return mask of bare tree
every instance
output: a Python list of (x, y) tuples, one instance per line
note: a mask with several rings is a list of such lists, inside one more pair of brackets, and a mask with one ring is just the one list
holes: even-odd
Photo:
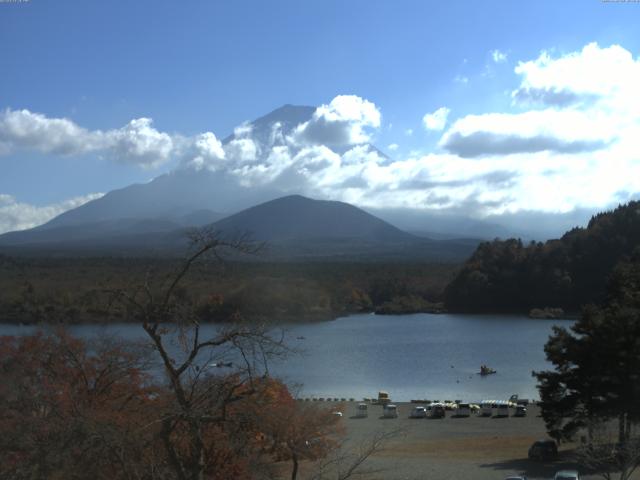
[(381, 452), (385, 447), (388, 441), (403, 434), (405, 430), (400, 428), (385, 432), (376, 432), (370, 439), (350, 448), (346, 442), (339, 443), (332, 453), (324, 458), (316, 464), (314, 473), (311, 475), (310, 480), (347, 480), (357, 475), (371, 475), (381, 473), (381, 469), (365, 468), (365, 463), (374, 455)]
[[(157, 284), (149, 274), (143, 283), (125, 289), (109, 290), (112, 301), (125, 308), (129, 315), (141, 324), (159, 357), (172, 394), (172, 400), (161, 418), (161, 435), (169, 463), (178, 480), (196, 480), (217, 476), (212, 443), (225, 434), (225, 424), (230, 406), (257, 392), (256, 378), (267, 373), (267, 360), (287, 353), (281, 338), (271, 338), (262, 326), (244, 323), (238, 314), (227, 327), (219, 328), (210, 336), (203, 335), (201, 326), (193, 304), (185, 294), (182, 284), (196, 263), (210, 258), (219, 264), (225, 254), (256, 254), (263, 246), (250, 242), (246, 235), (227, 239), (211, 229), (201, 229), (190, 232), (191, 249), (177, 269)], [(172, 342), (178, 340), (180, 349), (172, 349)], [(229, 368), (227, 373), (219, 373), (228, 369), (217, 369), (221, 364)], [(232, 362), (212, 360), (230, 358)]]
[(612, 435), (608, 435), (604, 430), (597, 430), (593, 436), (591, 441), (578, 449), (577, 456), (579, 463), (586, 468), (600, 475), (606, 480), (612, 480), (616, 478), (620, 480), (628, 480), (640, 465), (640, 437), (632, 437), (623, 442), (615, 442)]

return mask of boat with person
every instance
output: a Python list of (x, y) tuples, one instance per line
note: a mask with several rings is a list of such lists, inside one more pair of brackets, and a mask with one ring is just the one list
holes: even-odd
[(485, 365), (481, 365), (480, 368), (480, 372), (477, 372), (481, 375), (484, 376), (497, 373), (497, 371), (496, 370)]

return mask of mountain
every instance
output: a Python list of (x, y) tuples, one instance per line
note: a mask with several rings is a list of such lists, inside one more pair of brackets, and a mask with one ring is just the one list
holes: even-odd
[(632, 201), (613, 210), (601, 213), (592, 217), (586, 228), (575, 228), (567, 232), (559, 239), (525, 245), (520, 240), (514, 239), (482, 243), (447, 287), (445, 293), (447, 308), (453, 311), (488, 312), (527, 312), (533, 308), (558, 307), (571, 312), (577, 312), (586, 304), (602, 302), (605, 298), (607, 281), (616, 265), (635, 255), (640, 255), (640, 202)]
[[(266, 253), (254, 259), (261, 261), (322, 260), (376, 261), (409, 261), (419, 260), (443, 262), (461, 261), (471, 253), (478, 243), (474, 240), (457, 240), (437, 241), (414, 236), (352, 205), (343, 202), (316, 200), (297, 195), (291, 195), (256, 205), (207, 226), (227, 237), (248, 233), (253, 240), (267, 243)], [(140, 256), (157, 255), (182, 255), (187, 246), (185, 227), (172, 222), (154, 221), (124, 221), (120, 220), (61, 226), (23, 232), (14, 232), (0, 236), (0, 245), (6, 253), (19, 252), (71, 255), (85, 255), (108, 254)], [(204, 220), (213, 214), (206, 211), (181, 218)], [(142, 222), (146, 228), (140, 228)]]
[[(237, 186), (237, 180), (224, 173), (205, 169), (179, 168), (159, 176), (147, 183), (131, 185), (108, 193), (102, 197), (60, 215), (39, 228), (44, 229), (56, 227), (134, 218), (159, 219), (174, 221), (176, 217), (184, 217), (203, 209), (229, 214), (278, 196), (276, 191), (255, 191)], [(281, 145), (284, 141), (284, 136), (289, 134), (299, 124), (309, 120), (315, 111), (315, 107), (286, 105), (244, 126), (251, 131), (251, 138), (256, 145), (259, 155), (269, 151), (272, 147)], [(242, 134), (234, 132), (223, 140), (223, 145), (228, 146), (241, 138)]]
[(358, 208), (344, 202), (315, 200), (298, 195), (292, 195), (273, 200), (242, 211), (219, 221), (214, 224), (215, 229), (223, 232), (248, 231), (258, 240), (270, 242), (302, 242), (306, 240), (329, 239), (359, 239), (363, 241), (379, 243), (410, 242), (417, 240), (413, 235), (409, 234)]
[[(52, 253), (121, 254), (135, 255), (183, 251), (185, 228), (212, 224), (223, 231), (252, 231), (257, 239), (269, 242), (272, 257), (277, 259), (342, 257), (368, 260), (376, 256), (387, 259), (410, 258), (449, 261), (461, 261), (479, 243), (474, 239), (458, 240), (449, 236), (446, 242), (414, 236), (373, 215), (346, 203), (317, 201), (298, 196), (283, 197), (275, 181), (272, 187), (254, 186), (229, 169), (199, 169), (184, 165), (143, 184), (135, 184), (109, 192), (104, 196), (60, 215), (45, 224), (32, 229), (0, 235), (0, 247)], [(297, 153), (301, 147), (290, 140), (296, 127), (312, 118), (316, 107), (285, 105), (266, 115), (239, 127), (222, 141), (226, 156), (224, 161), (237, 160), (238, 168), (251, 170), (253, 159), (264, 159), (278, 147), (293, 148), (292, 155)], [(295, 174), (285, 171), (277, 174), (285, 176)], [(369, 150), (378, 151), (371, 145), (366, 145)]]
[(316, 200), (297, 195), (291, 195), (267, 202), (245, 210), (214, 223), (211, 227), (225, 235), (233, 237), (239, 233), (249, 233), (254, 240), (266, 242), (268, 249), (267, 258), (271, 260), (323, 260), (396, 261), (418, 260), (450, 262), (464, 260), (479, 243), (474, 240), (455, 240), (439, 241), (417, 237), (400, 229), (361, 209), (344, 202)]

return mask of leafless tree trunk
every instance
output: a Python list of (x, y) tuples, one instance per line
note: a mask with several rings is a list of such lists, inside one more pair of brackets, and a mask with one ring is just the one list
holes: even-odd
[(365, 470), (364, 465), (370, 457), (383, 450), (387, 442), (403, 434), (404, 429), (397, 429), (387, 432), (378, 432), (374, 434), (370, 440), (359, 445), (353, 448), (348, 448), (345, 444), (341, 445), (335, 450), (334, 455), (328, 457), (317, 464), (315, 471), (310, 478), (310, 480), (347, 480), (357, 475), (380, 473), (380, 470), (369, 469)]
[[(159, 356), (176, 404), (175, 411), (166, 413), (162, 421), (162, 440), (167, 452), (171, 467), (179, 480), (203, 480), (207, 464), (206, 449), (203, 432), (207, 425), (224, 423), (227, 406), (251, 393), (254, 376), (267, 367), (261, 363), (276, 355), (283, 355), (286, 351), (281, 339), (273, 339), (260, 327), (238, 323), (219, 331), (211, 338), (201, 338), (201, 326), (191, 306), (178, 295), (179, 287), (197, 261), (211, 256), (217, 263), (221, 262), (223, 251), (250, 254), (257, 253), (261, 247), (248, 241), (246, 235), (231, 239), (224, 239), (217, 232), (206, 230), (193, 230), (190, 236), (192, 251), (183, 261), (174, 273), (167, 277), (158, 287), (148, 275), (143, 284), (129, 289), (109, 290), (112, 300), (124, 307), (142, 326)], [(212, 359), (218, 350), (232, 348), (241, 360), (234, 368), (234, 375), (229, 375), (222, 384), (214, 382), (207, 384), (203, 381), (208, 365), (202, 358)], [(180, 359), (167, 348), (171, 337), (167, 324), (171, 324), (179, 330), (184, 355)], [(188, 441), (187, 454), (176, 445), (174, 437), (178, 425), (186, 426)]]
[(605, 434), (601, 433), (595, 437), (593, 442), (584, 446), (578, 450), (578, 461), (584, 467), (600, 475), (606, 480), (612, 480), (616, 478), (620, 480), (628, 480), (633, 474), (640, 464), (640, 438), (630, 438), (622, 442), (612, 442), (612, 437)]

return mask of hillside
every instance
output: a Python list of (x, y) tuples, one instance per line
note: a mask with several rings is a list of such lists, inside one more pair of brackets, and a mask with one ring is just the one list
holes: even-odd
[(415, 242), (417, 238), (352, 205), (343, 202), (315, 200), (298, 195), (293, 195), (276, 199), (242, 211), (219, 221), (214, 224), (215, 229), (226, 232), (237, 231), (249, 231), (257, 240), (280, 243), (284, 242), (325, 239), (358, 239), (375, 243)]
[(519, 240), (485, 242), (480, 245), (445, 291), (445, 301), (448, 309), (454, 311), (481, 312), (526, 312), (533, 308), (558, 307), (571, 312), (577, 312), (585, 304), (601, 302), (604, 298), (607, 279), (615, 265), (633, 253), (640, 245), (640, 202), (634, 201), (608, 212), (600, 213), (592, 217), (586, 228), (576, 228), (568, 232), (559, 239), (525, 245)]
[(261, 256), (249, 259), (259, 261), (289, 261), (293, 260), (386, 262), (399, 261), (459, 262), (468, 257), (479, 242), (473, 239), (433, 240), (412, 235), (352, 205), (343, 202), (315, 200), (296, 195), (292, 195), (256, 205), (211, 224), (210, 220), (216, 216), (214, 212), (203, 210), (172, 220), (127, 219), (46, 227), (23, 232), (13, 232), (0, 236), (0, 252), (11, 255), (26, 254), (73, 256), (181, 256), (187, 248), (187, 226), (201, 226), (209, 220), (208, 227), (230, 237), (240, 234), (249, 234), (253, 240), (266, 243), (267, 247)]

